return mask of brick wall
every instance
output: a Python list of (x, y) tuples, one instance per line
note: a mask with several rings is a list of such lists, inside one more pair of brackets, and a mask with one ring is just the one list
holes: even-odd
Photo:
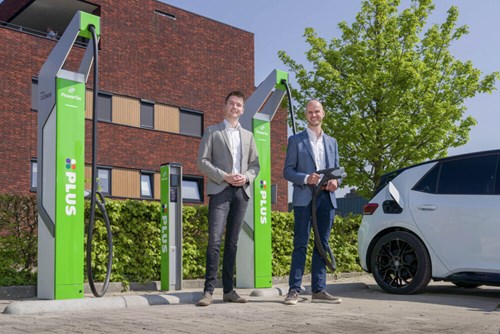
[[(101, 6), (100, 81), (100, 90), (115, 94), (154, 101), (160, 103), (202, 111), (204, 115), (204, 127), (220, 122), (223, 116), (222, 108), (226, 94), (231, 90), (238, 89), (249, 95), (254, 91), (254, 37), (252, 33), (211, 20), (156, 1), (131, 1), (103, 0), (93, 2)], [(40, 68), (56, 42), (47, 39), (0, 27), (0, 45), (9, 46), (0, 48), (0, 152), (1, 156), (0, 185), (2, 192), (24, 193), (30, 190), (30, 158), (36, 157), (37, 112), (31, 111), (31, 78), (38, 75)], [(167, 162), (182, 162), (185, 174), (202, 175), (195, 165), (200, 139), (187, 136), (108, 123), (98, 122), (99, 143), (98, 164), (116, 167), (159, 171), (160, 164)], [(278, 184), (279, 204), (273, 206), (273, 210), (287, 211), (287, 186), (282, 177), (282, 172), (286, 143), (286, 112), (278, 112), (272, 123), (272, 147), (273, 161), (279, 161), (272, 167), (272, 184)], [(64, 67), (76, 72), (83, 53), (83, 49), (73, 48)], [(86, 163), (90, 163), (91, 153), (90, 137), (91, 123), (88, 119), (86, 126)], [(155, 11), (171, 14), (175, 19), (159, 15)], [(91, 89), (93, 80), (91, 75), (86, 86)]]
[(32, 0), (4, 0), (0, 5), (0, 21), (6, 21), (10, 19), (17, 13), (32, 2)]

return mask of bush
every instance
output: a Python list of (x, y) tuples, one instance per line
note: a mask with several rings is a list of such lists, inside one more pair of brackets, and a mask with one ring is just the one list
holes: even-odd
[(206, 252), (208, 241), (208, 206), (201, 206), (193, 207), (185, 206), (183, 210), (183, 277), (186, 279), (191, 279), (202, 278), (205, 274)]
[[(130, 281), (145, 282), (160, 279), (160, 206), (159, 202), (135, 201), (131, 200), (121, 201), (108, 200), (106, 206), (113, 230), (114, 258), (111, 279), (113, 281), (132, 282)], [(206, 251), (208, 240), (208, 206), (183, 206), (183, 279), (203, 278), (205, 273)], [(357, 254), (357, 233), (361, 220), (361, 216), (349, 216), (345, 218), (336, 216), (334, 226), (330, 240), (330, 244), (337, 260), (337, 272), (352, 272), (361, 271)], [(294, 222), (293, 213), (272, 212), (272, 250), (273, 254), (272, 265), (273, 276), (286, 276), (289, 272), (293, 247), (293, 228)], [(94, 233), (92, 258), (94, 262), (94, 275), (96, 281), (103, 280), (106, 273), (107, 248), (106, 243), (106, 230), (102, 221), (96, 216), (96, 228)], [(306, 273), (310, 272), (313, 245), (314, 241), (311, 236), (308, 248), (306, 267)]]
[[(111, 282), (146, 282), (160, 279), (160, 203), (151, 201), (123, 200), (106, 200), (106, 207), (112, 228), (113, 238), (113, 258)], [(37, 237), (36, 196), (1, 195), (0, 203), (0, 286), (28, 284), (36, 284)], [(208, 240), (208, 208), (204, 206), (183, 206), (183, 279), (203, 278), (205, 273), (206, 251)], [(361, 220), (361, 216), (350, 216), (343, 218), (336, 216), (330, 241), (337, 263), (337, 272), (361, 271), (357, 255), (357, 233)], [(293, 246), (293, 213), (272, 212), (272, 270), (273, 276), (288, 276)], [(99, 210), (97, 210), (92, 242), (93, 248), (92, 256), (94, 280), (97, 282), (105, 279), (107, 267), (107, 232)], [(309, 272), (314, 238), (310, 238), (305, 273)], [(85, 206), (86, 230), (90, 204), (86, 200)]]
[[(106, 208), (112, 229), (113, 245), (113, 260), (110, 280), (116, 282), (145, 282), (158, 279), (160, 267), (160, 206), (158, 202), (127, 200), (122, 201), (114, 200), (106, 200)], [(94, 227), (92, 245), (92, 253), (93, 273), (95, 281), (103, 281), (106, 275), (108, 250), (107, 243), (107, 233), (105, 224), (98, 209), (96, 209), (96, 217)], [(87, 200), (85, 206), (86, 230), (88, 230), (88, 219), (90, 204)], [(86, 244), (87, 234), (84, 239)]]
[[(361, 221), (361, 216), (351, 216), (343, 218), (336, 215), (329, 243), (336, 260), (337, 266), (337, 272), (358, 272), (362, 270), (359, 264), (359, 260), (357, 250), (357, 234)], [(272, 220), (273, 228), (272, 241), (273, 257), (272, 264), (273, 276), (288, 276), (291, 263), (291, 256), (293, 249), (293, 237), (294, 221), (293, 212), (286, 213), (280, 212), (272, 212)], [(314, 243), (314, 235), (311, 229), (311, 234), (308, 247), (306, 260), (305, 273), (310, 273), (312, 254)]]
[(37, 221), (36, 196), (32, 195), (25, 196), (17, 195), (5, 195), (0, 195), (0, 286), (17, 285), (28, 285), (36, 283), (36, 275), (35, 270), (37, 263), (37, 237), (36, 233)]

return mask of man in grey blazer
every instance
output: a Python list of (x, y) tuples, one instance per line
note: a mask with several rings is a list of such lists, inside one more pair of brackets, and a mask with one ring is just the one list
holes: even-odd
[(206, 275), (203, 295), (196, 305), (201, 306), (209, 306), (212, 302), (212, 295), (215, 288), (220, 257), (220, 249), (222, 237), (225, 229), (224, 253), (222, 270), (223, 296), (223, 301), (245, 303), (246, 299), (239, 296), (233, 288), (233, 278), (238, 238), (243, 222), (249, 199), (251, 195), (249, 185), (259, 173), (260, 167), (254, 138), (251, 132), (242, 128), (239, 122), (239, 117), (244, 113), (244, 95), (238, 91), (233, 91), (228, 94), (225, 101), (223, 122), (210, 126), (205, 131), (199, 149), (197, 161), (197, 166), (208, 177), (207, 186), (207, 193), (209, 197), (209, 236), (206, 260)]
[[(314, 172), (327, 168), (339, 167), (339, 158), (337, 141), (323, 132), (321, 125), (325, 114), (322, 104), (316, 100), (310, 100), (306, 106), (306, 117), (308, 125), (306, 130), (289, 138), (283, 174), (285, 179), (293, 183), (294, 233), (294, 244), (289, 281), (289, 291), (284, 303), (288, 305), (295, 305), (298, 301), (306, 259), (307, 248), (311, 227), (311, 209), (316, 210), (318, 228), (323, 247), (327, 249), (335, 212), (336, 204), (335, 190), (339, 187), (339, 181), (335, 179), (329, 180), (316, 199), (316, 208), (312, 208), (313, 186), (319, 184), (322, 176)], [(312, 302), (321, 302), (340, 303), (342, 299), (332, 296), (326, 292), (326, 265), (315, 246), (312, 257), (311, 280)]]

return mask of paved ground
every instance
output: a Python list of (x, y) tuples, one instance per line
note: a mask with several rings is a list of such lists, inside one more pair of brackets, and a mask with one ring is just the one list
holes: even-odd
[[(301, 301), (297, 306), (284, 306), (282, 293), (286, 292), (286, 285), (280, 284), (269, 290), (261, 291), (238, 289), (239, 294), (249, 297), (249, 304), (234, 304), (221, 302), (221, 289), (216, 290), (215, 303), (208, 307), (196, 307), (193, 301), (200, 294), (200, 290), (184, 290), (180, 293), (164, 295), (155, 292), (123, 295), (112, 294), (100, 299), (89, 297), (84, 298), (95, 303), (72, 311), (54, 310), (46, 312), (40, 311), (39, 303), (44, 301), (18, 301), (0, 300), (0, 312), (9, 307), (26, 303), (37, 303), (38, 312), (33, 314), (0, 314), (0, 333), (261, 333), (461, 333), (500, 333), (500, 287), (484, 287), (468, 290), (457, 288), (447, 283), (431, 283), (425, 294), (406, 296), (390, 295), (381, 291), (369, 275), (330, 281), (328, 287), (330, 293), (342, 297), (344, 303), (337, 305), (311, 303), (307, 285)], [(128, 305), (116, 303), (117, 299), (128, 301)], [(26, 306), (21, 306), (20, 310), (27, 310)], [(249, 296), (258, 292), (259, 296)]]

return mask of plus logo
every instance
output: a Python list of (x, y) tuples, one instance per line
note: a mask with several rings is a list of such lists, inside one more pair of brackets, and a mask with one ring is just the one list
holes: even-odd
[(161, 235), (162, 249), (162, 253), (168, 253), (168, 205), (166, 204), (161, 204), (161, 218), (162, 222), (161, 227)]
[(67, 216), (71, 216), (76, 215), (76, 171), (75, 173), (76, 167), (76, 160), (68, 158), (65, 161), (65, 165), (66, 169), (65, 174), (66, 178), (65, 187), (65, 212)]
[(267, 185), (265, 180), (260, 180), (260, 199), (259, 203), (260, 209), (259, 208), (260, 219), (260, 223), (263, 224), (267, 224), (267, 202), (268, 204), (267, 195)]

